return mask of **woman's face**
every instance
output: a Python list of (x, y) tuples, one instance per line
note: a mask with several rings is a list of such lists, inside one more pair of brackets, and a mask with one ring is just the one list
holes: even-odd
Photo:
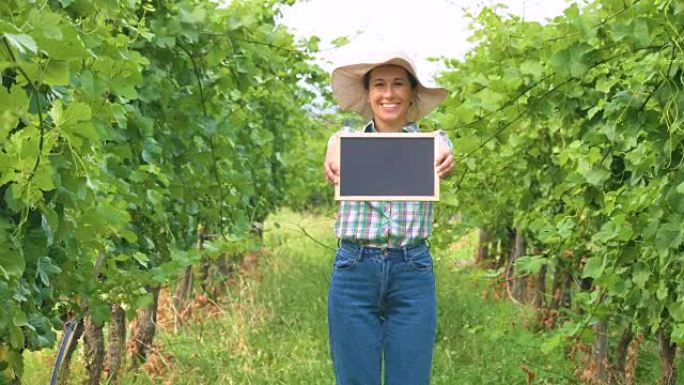
[(408, 120), (408, 113), (412, 99), (412, 91), (407, 72), (403, 67), (392, 65), (387, 65), (374, 68), (371, 72), (369, 82), (368, 98), (376, 123), (380, 122), (396, 126), (397, 125), (403, 126)]

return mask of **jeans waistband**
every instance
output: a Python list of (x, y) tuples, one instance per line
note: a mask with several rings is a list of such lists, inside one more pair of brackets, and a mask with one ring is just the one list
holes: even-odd
[(405, 245), (379, 244), (370, 241), (360, 240), (341, 239), (339, 243), (341, 247), (342, 246), (351, 246), (361, 248), (361, 247), (370, 249), (385, 250), (411, 250), (411, 249), (427, 245), (426, 239), (421, 239)]

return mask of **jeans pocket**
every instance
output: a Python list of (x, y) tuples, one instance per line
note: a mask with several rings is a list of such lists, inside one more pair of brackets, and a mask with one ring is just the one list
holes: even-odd
[(338, 271), (347, 270), (353, 267), (357, 263), (358, 259), (358, 255), (342, 247), (337, 250), (334, 260), (333, 265), (334, 270)]
[(422, 272), (429, 271), (433, 271), (433, 260), (431, 255), (429, 251), (426, 247), (416, 250), (415, 254), (411, 253), (409, 260), (409, 264), (412, 270)]

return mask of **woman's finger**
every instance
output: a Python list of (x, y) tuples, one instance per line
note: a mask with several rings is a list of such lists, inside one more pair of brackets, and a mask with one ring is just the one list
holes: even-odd
[(435, 166), (439, 166), (438, 167), (443, 163), (445, 159), (449, 154), (449, 152), (440, 152), (435, 162)]
[(328, 182), (332, 184), (336, 184), (339, 176), (339, 172), (337, 166), (332, 162), (325, 162), (324, 165), (324, 170), (325, 176)]
[(444, 152), (438, 156), (438, 158), (435, 163), (435, 164), (438, 168), (442, 168), (445, 164), (447, 164), (449, 160), (453, 161), (453, 157), (451, 153), (452, 152)]
[(328, 183), (332, 183), (331, 176), (331, 172), (330, 168), (328, 164), (324, 162), (323, 167), (323, 173), (325, 178)]
[(454, 163), (454, 159), (452, 154), (450, 153), (446, 158), (444, 164), (444, 168), (448, 171), (450, 171), (453, 167)]
[(453, 155), (449, 153), (438, 167), (438, 175), (441, 177), (449, 173), (453, 168), (454, 164)]

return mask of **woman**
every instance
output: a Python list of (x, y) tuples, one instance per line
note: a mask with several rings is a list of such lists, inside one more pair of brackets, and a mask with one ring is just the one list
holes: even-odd
[[(387, 202), (343, 201), (340, 205), (335, 230), (340, 242), (335, 258), (328, 299), (328, 314), (330, 346), (337, 385), (381, 385), (382, 362), (384, 358), (385, 385), (429, 385), (436, 326), (435, 282), (430, 252), (425, 240), (431, 234), (433, 214), (432, 202)], [(393, 54), (362, 63), (338, 67), (333, 71), (331, 82), (334, 96), (343, 110), (356, 111), (368, 120), (363, 132), (419, 132), (415, 121), (424, 116), (445, 99), (446, 89), (425, 87), (417, 79), (415, 68), (408, 57), (402, 54)], [(452, 146), (445, 134), (440, 132), (440, 148), (435, 166), (440, 177), (446, 176), (453, 168)], [(336, 135), (329, 140), (324, 167), (325, 178), (332, 184), (339, 182), (339, 166), (335, 157)]]

